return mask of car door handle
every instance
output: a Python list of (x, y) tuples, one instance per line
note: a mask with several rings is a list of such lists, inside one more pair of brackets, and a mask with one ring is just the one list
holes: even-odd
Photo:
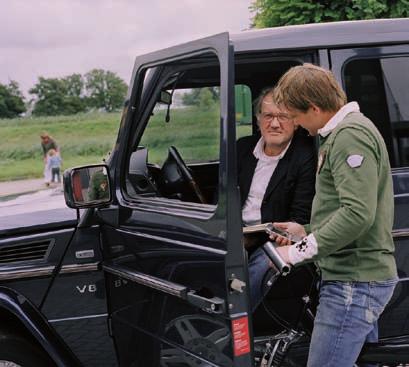
[(185, 286), (134, 270), (128, 267), (122, 265), (111, 263), (104, 263), (102, 266), (103, 270), (109, 273), (139, 284), (180, 298), (195, 306), (200, 308), (206, 312), (220, 314), (225, 312), (225, 300), (218, 297), (209, 298), (201, 296), (194, 290), (190, 290)]

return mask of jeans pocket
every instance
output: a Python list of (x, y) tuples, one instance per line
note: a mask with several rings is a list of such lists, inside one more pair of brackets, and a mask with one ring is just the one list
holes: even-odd
[(381, 314), (392, 297), (397, 281), (397, 279), (390, 279), (392, 280), (380, 281), (374, 281), (370, 282), (369, 291), (369, 308), (375, 321), (377, 320)]

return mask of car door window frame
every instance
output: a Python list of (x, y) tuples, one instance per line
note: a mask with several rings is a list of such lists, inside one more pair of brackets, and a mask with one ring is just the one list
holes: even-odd
[[(345, 67), (352, 61), (370, 59), (377, 59), (379, 60), (383, 59), (404, 57), (408, 58), (409, 63), (409, 44), (402, 44), (400, 45), (394, 45), (362, 47), (347, 48), (330, 50), (330, 57), (332, 66), (332, 70), (336, 78), (342, 85), (345, 91), (346, 80), (345, 82)], [(402, 228), (393, 229), (393, 238), (404, 237), (409, 237), (409, 227)], [(407, 174), (409, 171), (409, 167), (395, 167), (391, 169), (393, 176), (398, 176), (402, 174)], [(397, 197), (395, 194), (395, 201)]]
[[(223, 71), (223, 60), (227, 60), (228, 54), (219, 55), (216, 48), (210, 45), (200, 48), (194, 49), (194, 44), (203, 41), (204, 45), (207, 39), (176, 47), (182, 49), (179, 53), (171, 55), (171, 50), (166, 50), (143, 56), (139, 67), (135, 67), (133, 72), (132, 83), (128, 92), (127, 105), (124, 114), (122, 123), (126, 125), (122, 134), (118, 139), (122, 140), (121, 144), (130, 147), (132, 142), (134, 146), (141, 136), (148, 122), (150, 113), (154, 106), (156, 101), (155, 97), (165, 83), (168, 76), (180, 70), (186, 70), (186, 65), (182, 62), (187, 59), (193, 59), (199, 61), (194, 67), (200, 67), (200, 58), (207, 55), (212, 54), (211, 64), (217, 61), (220, 68), (220, 99), (221, 103), (220, 114), (221, 128), (219, 151), (220, 160), (218, 173), (219, 177), (219, 184), (217, 189), (219, 197), (218, 204), (222, 200), (226, 203), (227, 179), (228, 175), (226, 171), (228, 164), (222, 160), (228, 160), (223, 155), (222, 141), (227, 133), (227, 127), (223, 123), (227, 116), (224, 116), (231, 107), (227, 105), (227, 93), (222, 91), (223, 88), (227, 90), (227, 85), (223, 87), (227, 80), (227, 70)], [(193, 203), (161, 198), (156, 199), (160, 206), (152, 202), (152, 198), (146, 199), (141, 197), (135, 198), (126, 193), (126, 169), (130, 154), (130, 148), (125, 152), (117, 150), (115, 158), (120, 162), (120, 170), (115, 171), (115, 176), (117, 199), (120, 205), (132, 209), (155, 212), (168, 209), (170, 215), (193, 217), (207, 220), (214, 216), (225, 216), (226, 205), (218, 205)], [(149, 85), (144, 86), (146, 71), (152, 68), (156, 68), (155, 73), (149, 79)], [(152, 55), (158, 54), (156, 61)], [(220, 34), (224, 36), (228, 39), (228, 34)], [(167, 68), (168, 64), (172, 64), (172, 68)], [(226, 104), (224, 112), (222, 103)], [(225, 178), (221, 179), (224, 174)]]
[[(181, 201), (163, 197), (154, 197), (146, 198), (141, 195), (131, 196), (124, 189), (122, 191), (128, 205), (134, 209), (141, 209), (153, 212), (163, 210), (164, 206), (172, 215), (191, 216), (195, 214), (191, 212), (197, 212), (197, 216), (204, 219), (209, 219), (215, 212), (217, 208), (217, 204), (204, 204), (192, 202)], [(156, 104), (157, 98), (160, 92), (171, 76), (178, 72), (183, 72), (187, 68), (182, 66), (178, 66), (173, 68), (169, 68), (165, 67), (161, 74), (159, 82), (154, 84), (151, 90), (150, 97), (145, 106), (139, 122), (133, 131), (133, 136), (130, 138), (132, 143), (128, 145), (134, 149), (141, 139), (147, 127), (152, 112)], [(218, 140), (219, 146), (219, 162), (220, 160), (220, 152), (221, 136)], [(221, 196), (220, 186), (218, 186), (217, 191)], [(125, 159), (129, 161), (129, 156)], [(164, 205), (158, 208), (158, 205)], [(128, 154), (132, 153), (129, 150)]]

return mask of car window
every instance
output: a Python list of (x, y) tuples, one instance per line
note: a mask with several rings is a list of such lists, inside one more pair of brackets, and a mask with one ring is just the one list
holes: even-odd
[(252, 125), (253, 107), (252, 103), (253, 97), (249, 86), (242, 84), (236, 84), (235, 87), (235, 101), (236, 123), (236, 137), (237, 139), (241, 137), (251, 135), (252, 133)]
[(219, 88), (215, 87), (201, 87), (203, 88), (181, 89), (175, 90), (172, 97), (172, 103), (170, 107), (158, 102), (155, 106), (144, 133), (140, 141), (140, 145), (148, 149), (149, 153), (148, 158), (148, 162), (153, 164), (162, 165), (168, 157), (168, 148), (173, 145), (177, 148), (185, 163), (195, 163), (212, 161), (219, 159), (219, 123), (220, 119), (219, 92)]
[[(155, 73), (151, 72), (152, 78), (145, 78), (143, 89), (147, 96), (147, 107), (143, 111), (145, 117), (141, 116), (136, 123), (132, 146), (127, 163), (126, 192), (131, 199), (143, 200), (151, 206), (157, 207), (158, 202), (176, 207), (181, 205), (199, 209), (198, 204), (217, 204), (218, 194), (221, 120), (220, 105), (220, 71), (216, 55), (209, 56), (204, 63), (202, 59), (191, 59), (189, 63), (172, 62), (155, 70), (162, 76), (155, 80)], [(215, 207), (202, 210), (214, 211)]]
[(398, 230), (403, 229), (409, 229), (409, 218), (408, 214), (409, 210), (409, 172), (398, 170), (392, 173), (393, 180), (395, 205), (394, 224), (394, 229)]
[(386, 58), (355, 59), (349, 62), (344, 69), (344, 73), (346, 90), (349, 101), (358, 101), (362, 112), (372, 120), (377, 126), (384, 138), (389, 152), (392, 167), (402, 167), (409, 166), (409, 95), (408, 91), (409, 81), (409, 57), (390, 57)]

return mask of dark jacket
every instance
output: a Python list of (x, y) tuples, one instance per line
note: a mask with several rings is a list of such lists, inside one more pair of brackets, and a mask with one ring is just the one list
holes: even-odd
[[(261, 215), (262, 223), (269, 222), (294, 221), (301, 224), (309, 223), (312, 202), (315, 191), (316, 159), (316, 152), (313, 139), (306, 136), (304, 130), (297, 130), (293, 138), (291, 144), (283, 158), (279, 162), (270, 180), (265, 193), (261, 208)], [(238, 161), (238, 173), (242, 208), (244, 204), (249, 192), (254, 172), (258, 161), (252, 153), (260, 137), (259, 135), (240, 138), (237, 143)]]

